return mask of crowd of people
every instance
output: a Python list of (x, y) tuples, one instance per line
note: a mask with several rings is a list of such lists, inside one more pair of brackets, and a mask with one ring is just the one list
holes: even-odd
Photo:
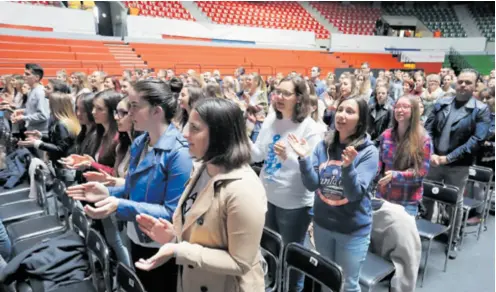
[[(26, 64), (24, 76), (13, 75), (3, 76), (0, 110), (4, 112), (4, 126), (17, 140), (17, 146), (30, 149), (36, 163), (42, 163), (68, 185), (67, 195), (79, 202), (86, 215), (94, 219), (117, 260), (134, 269), (147, 291), (173, 291), (174, 286), (179, 291), (265, 291), (260, 242), (264, 226), (280, 234), (285, 244), (293, 242), (310, 245), (342, 268), (344, 276), (344, 291), (360, 291), (360, 271), (372, 241), (374, 214), (379, 209), (402, 206), (398, 216), (413, 227), (413, 238), (419, 238), (413, 221), (420, 216), (431, 218), (435, 205), (422, 200), (424, 178), (459, 187), (454, 244), (448, 256), (455, 259), (460, 238), (464, 189), (472, 163), (494, 167), (495, 75), (483, 76), (471, 69), (462, 70), (458, 75), (450, 68), (442, 68), (439, 74), (425, 75), (422, 71), (380, 70), (375, 77), (365, 62), (360, 68), (337, 76), (331, 71), (324, 77), (319, 67), (313, 67), (309, 77), (295, 72), (266, 77), (237, 68), (232, 76), (221, 76), (219, 71), (198, 73), (191, 69), (176, 76), (174, 70), (125, 70), (122, 76), (109, 76), (98, 70), (89, 76), (81, 72), (60, 71), (43, 86), (43, 68), (36, 64)], [(404, 261), (405, 270), (398, 269), (392, 284), (393, 291), (414, 291), (421, 250), (404, 250), (404, 257), (417, 262)], [(290, 278), (290, 291), (302, 291), (304, 277), (295, 271)], [(11, 256), (6, 244), (0, 252), (7, 263)], [(428, 211), (423, 214), (418, 213), (421, 205)], [(119, 233), (122, 224), (126, 231)]]

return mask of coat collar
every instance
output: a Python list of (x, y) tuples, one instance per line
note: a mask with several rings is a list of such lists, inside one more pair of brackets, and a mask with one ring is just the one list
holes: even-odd
[[(166, 131), (161, 135), (157, 142), (153, 147), (154, 149), (165, 150), (172, 150), (174, 147), (177, 140), (184, 140), (184, 139), (176, 127), (171, 123), (168, 127)], [(149, 134), (147, 133), (145, 137), (147, 141), (149, 138)]]
[[(155, 152), (155, 154), (174, 149), (175, 145), (177, 141), (181, 141), (187, 145), (187, 143), (174, 125), (170, 124), (167, 129), (160, 137), (156, 144), (153, 146), (153, 150), (160, 150), (159, 152)], [(145, 133), (142, 140), (140, 140), (140, 145), (139, 145), (136, 157), (137, 161), (136, 169), (132, 173), (134, 174), (139, 173), (148, 169), (158, 163), (156, 155), (146, 155), (140, 163), (141, 154), (142, 156), (143, 151), (146, 151), (145, 147), (147, 147), (147, 141), (149, 141), (149, 134)]]
[(202, 164), (192, 175), (181, 197), (177, 206), (174, 218), (174, 225), (177, 226), (176, 233), (181, 240), (185, 231), (190, 227), (204, 214), (208, 211), (216, 195), (216, 188), (224, 182), (242, 179), (246, 174), (246, 172), (252, 169), (248, 166), (244, 166), (226, 173), (219, 174), (211, 178), (203, 189), (204, 190), (199, 190), (199, 194), (191, 209), (189, 211), (187, 216), (183, 219), (182, 206), (193, 190), (198, 180), (204, 171), (206, 171), (206, 164)]
[[(454, 101), (455, 103), (455, 96), (451, 96), (451, 97), (440, 99), (439, 102), (442, 105), (451, 105)], [(474, 109), (476, 106), (476, 101), (475, 97), (471, 97), (464, 106), (466, 108), (470, 109)]]

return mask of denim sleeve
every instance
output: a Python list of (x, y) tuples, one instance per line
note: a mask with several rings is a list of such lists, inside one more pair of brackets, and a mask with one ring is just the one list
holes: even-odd
[(119, 220), (128, 221), (134, 221), (137, 214), (146, 214), (158, 218), (163, 218), (171, 222), (173, 215), (191, 172), (192, 166), (192, 161), (187, 148), (183, 148), (169, 156), (170, 161), (166, 170), (167, 174), (167, 182), (165, 192), (164, 200), (163, 204), (158, 204), (142, 202), (137, 202), (120, 198), (116, 215)]
[(108, 187), (108, 189), (110, 196), (113, 196), (118, 198), (122, 198), (125, 196), (126, 192), (126, 185), (122, 186)]
[(491, 122), (490, 114), (489, 110), (487, 106), (481, 108), (477, 115), (476, 120), (476, 125), (474, 134), (470, 137), (468, 141), (462, 145), (458, 147), (446, 156), (449, 163), (453, 162), (457, 160), (465, 155), (474, 155), (476, 151), (479, 146), (485, 139), (488, 133)]

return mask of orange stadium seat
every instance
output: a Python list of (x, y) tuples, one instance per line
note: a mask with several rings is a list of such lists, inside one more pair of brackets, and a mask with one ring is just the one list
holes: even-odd
[(293, 2), (257, 2), (227, 1), (223, 2), (211, 1), (198, 1), (195, 2), (204, 13), (216, 23), (231, 25), (244, 25), (258, 27), (280, 29), (303, 31), (311, 31), (315, 33), (317, 39), (325, 39), (329, 38), (330, 33), (307, 12), (299, 3)]

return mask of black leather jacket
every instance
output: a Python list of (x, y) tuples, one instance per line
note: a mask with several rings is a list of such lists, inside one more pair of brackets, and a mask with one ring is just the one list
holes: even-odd
[[(488, 134), (491, 121), (489, 108), (485, 104), (472, 97), (464, 106), (465, 112), (456, 119), (452, 125), (448, 150), (446, 155), (447, 157), (448, 165), (459, 166), (469, 166), (473, 164), (477, 150)], [(434, 153), (438, 154), (439, 145), (442, 132), (451, 110), (451, 104), (456, 101), (454, 97), (443, 98), (438, 100), (433, 109), (425, 124), (425, 128), (433, 140), (434, 148)]]

